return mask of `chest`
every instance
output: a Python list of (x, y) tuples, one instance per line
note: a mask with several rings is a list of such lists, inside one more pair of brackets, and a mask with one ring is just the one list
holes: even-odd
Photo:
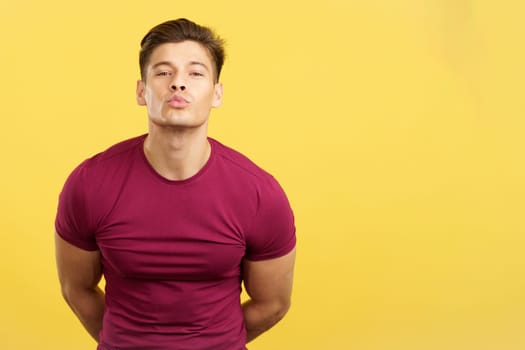
[(127, 186), (119, 194), (104, 219), (97, 234), (97, 241), (103, 257), (104, 269), (128, 278), (166, 280), (216, 280), (240, 275), (240, 265), (246, 249), (244, 234), (249, 224), (251, 215), (248, 203), (239, 203), (244, 199), (235, 197), (223, 188), (219, 191), (212, 188), (191, 189), (179, 188), (167, 188), (157, 189), (148, 187)]

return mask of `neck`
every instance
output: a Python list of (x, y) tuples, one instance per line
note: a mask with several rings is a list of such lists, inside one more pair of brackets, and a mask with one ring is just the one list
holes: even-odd
[(207, 137), (207, 128), (183, 129), (155, 128), (150, 125), (149, 133), (144, 142), (144, 152), (147, 160), (159, 175), (169, 180), (185, 180), (197, 174), (204, 166), (210, 157), (211, 149)]

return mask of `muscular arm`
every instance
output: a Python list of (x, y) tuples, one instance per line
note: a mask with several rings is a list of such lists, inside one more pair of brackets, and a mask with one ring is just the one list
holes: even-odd
[(100, 258), (100, 253), (97, 251), (87, 251), (76, 247), (65, 241), (57, 234), (55, 234), (57, 269), (62, 293), (66, 301), (91, 336), (98, 342), (99, 340), (99, 333), (102, 327), (102, 321), (104, 310), (104, 292), (97, 286), (102, 276)]
[(243, 310), (245, 323), (247, 331), (247, 342), (249, 342), (264, 332), (268, 330), (283, 318), (290, 306), (293, 277), (293, 270), (295, 258), (295, 248), (291, 252), (284, 256), (274, 259), (259, 261), (253, 261), (245, 260), (243, 265), (244, 283), (246, 291), (250, 299), (243, 304)]

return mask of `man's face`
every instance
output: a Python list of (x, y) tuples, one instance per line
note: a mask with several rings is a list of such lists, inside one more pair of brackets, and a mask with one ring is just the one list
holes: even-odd
[(207, 50), (197, 42), (191, 41), (185, 41), (177, 43), (164, 43), (153, 50), (146, 68), (146, 75), (145, 80), (139, 80), (137, 84), (137, 104), (147, 106), (150, 123), (161, 127), (194, 128), (207, 124), (211, 107), (220, 107), (222, 100), (222, 85), (215, 82), (215, 72), (213, 62)]

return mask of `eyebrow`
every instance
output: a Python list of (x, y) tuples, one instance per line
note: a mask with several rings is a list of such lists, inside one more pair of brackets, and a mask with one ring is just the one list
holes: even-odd
[(190, 61), (190, 65), (196, 65), (204, 67), (207, 70), (209, 70), (208, 66), (205, 64), (201, 62), (197, 61)]
[[(169, 61), (161, 61), (154, 64), (153, 64), (151, 68), (154, 69), (160, 66), (164, 65), (173, 66), (173, 64)], [(209, 71), (209, 69), (207, 65), (199, 61), (190, 61), (188, 65), (192, 66), (193, 65), (197, 65), (202, 67)]]

